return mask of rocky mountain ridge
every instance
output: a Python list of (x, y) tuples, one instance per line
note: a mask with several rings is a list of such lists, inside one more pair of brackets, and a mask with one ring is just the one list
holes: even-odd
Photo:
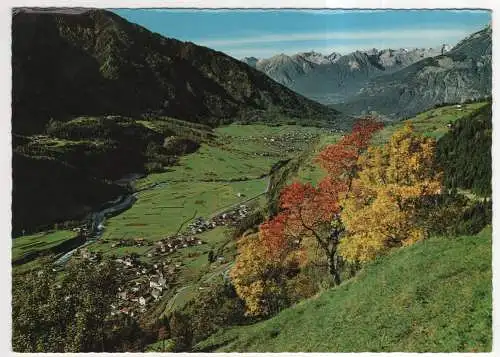
[(255, 68), (265, 73), (276, 81), (305, 96), (326, 104), (341, 102), (358, 91), (366, 80), (397, 71), (425, 58), (432, 57), (446, 53), (450, 49), (449, 45), (444, 44), (435, 48), (397, 49), (372, 49), (364, 51), (357, 51), (344, 55), (335, 52), (325, 55), (314, 51), (299, 53), (290, 56), (283, 54), (279, 54), (270, 58), (260, 59), (253, 57), (245, 57), (242, 61)]
[(364, 112), (375, 111), (392, 120), (407, 117), (441, 104), (479, 100), (490, 97), (492, 93), (492, 34), (491, 25), (467, 37), (461, 41), (449, 51), (441, 55), (424, 59), (391, 74), (374, 78), (364, 84), (360, 91), (345, 102), (333, 107), (353, 114), (360, 114)]

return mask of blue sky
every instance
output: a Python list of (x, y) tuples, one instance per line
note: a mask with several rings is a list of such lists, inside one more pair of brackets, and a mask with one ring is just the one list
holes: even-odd
[(357, 49), (434, 47), (445, 43), (453, 45), (469, 34), (482, 28), (491, 21), (491, 12), (476, 10), (379, 10), (375, 11), (363, 10), (232, 10), (168, 9), (113, 9), (115, 13), (154, 32), (184, 41), (189, 41), (221, 51), (237, 58), (248, 56), (254, 56), (259, 58), (268, 57), (281, 53), (290, 54), (312, 50), (326, 54), (334, 52), (347, 53)]

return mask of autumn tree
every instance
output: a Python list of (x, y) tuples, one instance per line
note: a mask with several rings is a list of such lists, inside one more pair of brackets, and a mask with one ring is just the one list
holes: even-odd
[(338, 253), (337, 247), (344, 232), (344, 226), (341, 219), (341, 210), (340, 199), (347, 193), (356, 174), (358, 167), (358, 159), (360, 155), (368, 146), (373, 134), (384, 126), (373, 118), (369, 117), (360, 120), (354, 124), (352, 132), (344, 137), (338, 142), (328, 146), (318, 155), (317, 160), (328, 174), (315, 188), (310, 184), (293, 183), (283, 189), (280, 199), (280, 207), (287, 216), (288, 230), (298, 237), (310, 236), (314, 238), (318, 246), (323, 252), (326, 258), (329, 272), (335, 284), (340, 284), (340, 272), (341, 258)]
[(400, 130), (394, 133), (389, 142), (381, 147), (370, 147), (366, 153), (360, 157), (357, 164), (359, 168), (358, 177), (354, 178), (349, 193), (342, 201), (343, 210), (342, 219), (347, 231), (347, 236), (341, 240), (339, 248), (342, 256), (350, 261), (368, 261), (390, 248), (411, 244), (423, 238), (426, 234), (425, 228), (418, 225), (416, 211), (417, 204), (421, 198), (441, 193), (441, 173), (435, 164), (435, 140), (415, 134), (411, 124), (407, 124)]
[(358, 169), (358, 159), (361, 153), (366, 150), (374, 133), (383, 128), (383, 124), (371, 117), (358, 120), (354, 125), (351, 133), (342, 137), (337, 143), (329, 145), (320, 152), (316, 160), (325, 170), (330, 178), (336, 180), (341, 180), (347, 182), (349, 186), (351, 181), (354, 177)]
[(284, 188), (280, 195), (279, 204), (280, 214), (260, 225), (258, 237), (247, 237), (240, 240), (236, 263), (231, 272), (232, 281), (239, 296), (245, 301), (248, 315), (264, 315), (276, 312), (283, 303), (287, 304), (286, 282), (290, 280), (305, 263), (305, 251), (301, 248), (303, 239), (311, 237), (323, 252), (327, 260), (329, 272), (335, 284), (340, 284), (340, 258), (337, 248), (344, 230), (340, 215), (342, 209), (339, 202), (349, 189), (357, 171), (359, 155), (366, 149), (374, 132), (381, 128), (382, 124), (371, 118), (366, 118), (357, 122), (353, 127), (352, 133), (346, 135), (337, 143), (326, 147), (318, 156), (317, 160), (328, 174), (315, 188), (310, 184), (294, 183)]
[(342, 230), (339, 214), (340, 214), (339, 195), (347, 190), (347, 186), (341, 181), (333, 181), (326, 177), (316, 188), (309, 184), (303, 184), (296, 182), (288, 186), (282, 191), (279, 205), (288, 218), (286, 223), (289, 234), (293, 235), (298, 243), (301, 243), (303, 239), (309, 236), (313, 238), (324, 253), (327, 260), (329, 272), (333, 279), (335, 284), (340, 284), (339, 263), (339, 259), (337, 253), (337, 246)]
[(293, 235), (288, 234), (286, 227), (287, 215), (279, 215), (260, 225), (258, 236), (250, 235), (241, 239), (238, 244), (238, 254), (235, 264), (230, 273), (231, 280), (239, 297), (245, 301), (247, 315), (253, 316), (274, 314), (282, 307), (288, 304), (286, 292), (286, 280), (296, 274), (305, 261), (305, 254), (298, 244)]

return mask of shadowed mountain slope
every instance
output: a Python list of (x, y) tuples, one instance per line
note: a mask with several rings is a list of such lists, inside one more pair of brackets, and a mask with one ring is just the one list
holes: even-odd
[(190, 43), (164, 37), (129, 22), (109, 11), (92, 9), (54, 9), (45, 11), (34, 9), (16, 9), (13, 13), (12, 31), (13, 97), (13, 128), (15, 132), (33, 133), (41, 130), (50, 118), (61, 119), (79, 115), (91, 115), (114, 114), (130, 116), (145, 114), (159, 114), (186, 120), (214, 125), (238, 119), (272, 119), (278, 115), (300, 119), (304, 121), (334, 123), (339, 114), (299, 95), (273, 81), (262, 73), (222, 53)]

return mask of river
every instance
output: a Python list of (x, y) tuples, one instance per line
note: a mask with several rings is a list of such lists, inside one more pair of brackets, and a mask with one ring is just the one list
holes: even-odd
[[(106, 218), (113, 217), (130, 208), (137, 200), (136, 193), (118, 197), (117, 199), (107, 202), (104, 206), (105, 208), (99, 211), (91, 213), (89, 216), (90, 223), (88, 226), (88, 230), (87, 239), (85, 243), (76, 248), (69, 251), (57, 259), (54, 264), (60, 266), (65, 264), (77, 250), (82, 248), (100, 239), (104, 231), (104, 222)], [(129, 174), (114, 183), (121, 185), (129, 185), (138, 178), (143, 177), (143, 175), (137, 174)]]

